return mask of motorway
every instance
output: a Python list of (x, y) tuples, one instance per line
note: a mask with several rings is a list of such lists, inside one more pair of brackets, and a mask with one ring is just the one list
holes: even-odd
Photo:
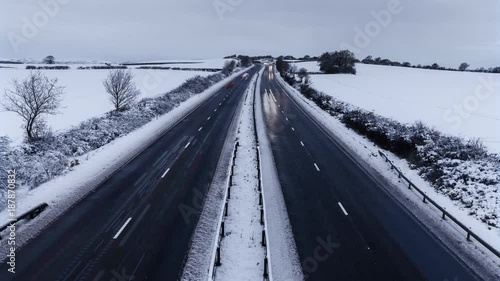
[(474, 273), (396, 200), (384, 190), (380, 183), (361, 168), (337, 142), (291, 98), (287, 92), (277, 81), (274, 74), (266, 67), (262, 80), (261, 90), (264, 119), (282, 190), (303, 271), (307, 280), (440, 280), (480, 280)]
[[(122, 168), (90, 194), (66, 212), (43, 231), (16, 252), (16, 274), (9, 273), (4, 262), (0, 269), (0, 280), (48, 280), (176, 280), (181, 272), (192, 234), (197, 222), (204, 197), (211, 183), (226, 136), (243, 94), (251, 79), (244, 80), (237, 76), (232, 87), (221, 89), (152, 144), (143, 152)], [(250, 77), (260, 68), (256, 66), (249, 71)]]

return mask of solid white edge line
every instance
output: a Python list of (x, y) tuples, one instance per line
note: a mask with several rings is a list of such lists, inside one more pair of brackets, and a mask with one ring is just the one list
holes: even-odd
[(185, 147), (186, 149), (190, 144), (190, 142), (188, 142)]
[(168, 168), (161, 177), (162, 178), (164, 178), (168, 172), (169, 172), (170, 168)]
[(129, 223), (130, 222), (132, 218), (130, 218), (132, 217), (128, 218), (126, 222), (124, 224), (115, 235), (113, 238), (113, 239), (117, 239), (121, 233)]
[(338, 202), (338, 204), (342, 210), (345, 215), (347, 216), (348, 214), (341, 202)]
[(314, 165), (318, 172), (319, 170), (320, 172), (320, 170), (317, 164), (315, 162)]

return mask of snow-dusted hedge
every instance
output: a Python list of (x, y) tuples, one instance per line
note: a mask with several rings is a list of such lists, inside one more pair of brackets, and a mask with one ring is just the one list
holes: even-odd
[[(27, 186), (32, 189), (49, 180), (68, 171), (72, 165), (77, 165), (78, 157), (99, 148), (124, 135), (142, 126), (158, 116), (168, 112), (189, 98), (204, 91), (228, 76), (218, 73), (205, 77), (197, 76), (189, 79), (175, 89), (156, 98), (146, 98), (140, 101), (128, 110), (124, 112), (109, 112), (103, 116), (90, 119), (67, 131), (56, 135), (49, 135), (36, 142), (23, 144), (19, 147), (9, 147), (7, 137), (0, 137), (0, 169), (17, 169), (16, 181), (18, 186)], [(5, 196), (3, 191), (0, 200), (0, 210), (5, 207)], [(1, 190), (5, 190), (5, 179), (1, 178)], [(6, 173), (0, 173), (1, 177)]]
[(340, 119), (345, 125), (371, 140), (380, 147), (392, 152), (398, 156), (407, 160), (412, 168), (417, 170), (421, 176), (432, 184), (437, 191), (448, 196), (452, 200), (456, 201), (463, 207), (469, 209), (469, 213), (491, 226), (500, 227), (499, 209), (500, 205), (498, 193), (500, 186), (500, 159), (498, 155), (488, 153), (480, 140), (476, 139), (467, 140), (457, 137), (446, 135), (419, 122), (412, 124), (404, 124), (399, 122), (353, 106), (335, 99), (306, 85), (296, 85), (304, 96), (313, 101), (324, 110)]
[(103, 70), (120, 69), (127, 69), (127, 66), (80, 66), (76, 69), (81, 70)]
[(37, 70), (35, 69), (42, 70), (67, 70), (71, 68), (68, 66), (39, 66), (29, 65), (25, 67), (27, 68), (25, 69), (32, 70)]

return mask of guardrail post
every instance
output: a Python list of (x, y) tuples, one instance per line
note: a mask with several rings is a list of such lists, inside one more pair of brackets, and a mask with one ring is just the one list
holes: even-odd
[(266, 229), (262, 230), (262, 240), (261, 245), (265, 247), (266, 245), (266, 241), (265, 230)]
[(458, 220), (451, 214), (446, 211), (446, 208), (442, 207), (427, 196), (426, 192), (422, 191), (418, 187), (402, 174), (400, 170), (392, 163), (386, 155), (379, 150), (379, 154), (387, 160), (385, 161), (389, 163), (391, 170), (395, 170), (399, 176), (405, 179), (408, 183), (408, 187), (411, 191), (412, 188), (416, 190), (419, 194), (423, 196), (423, 203), (427, 203), (427, 201), (439, 209), (442, 213), (442, 219), (444, 220), (449, 219), (455, 223), (467, 233), (466, 237), (467, 241), (471, 241), (472, 239), (471, 237), (475, 238), (475, 242), (477, 242), (482, 245), (486, 248), (497, 257), (500, 257), (500, 251), (499, 251), (485, 241), (480, 238), (477, 234), (473, 232), (471, 227), (467, 227)]
[(221, 265), (220, 252), (220, 247), (217, 247), (216, 262), (216, 266), (220, 266)]
[(265, 279), (266, 278), (267, 280), (268, 276), (268, 262), (267, 255), (264, 260), (264, 271), (263, 275)]

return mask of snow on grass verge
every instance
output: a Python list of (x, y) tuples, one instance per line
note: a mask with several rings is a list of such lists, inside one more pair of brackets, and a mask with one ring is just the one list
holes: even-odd
[(257, 129), (257, 133), (261, 158), (262, 178), (263, 194), (265, 194), (265, 209), (268, 244), (268, 256), (270, 256), (270, 274), (277, 280), (285, 280), (289, 281), (300, 280), (304, 280), (304, 277), (292, 230), (287, 211), (278, 176), (270, 143), (268, 139), (262, 106), (261, 83), (262, 75), (265, 69), (261, 69), (256, 87), (256, 98), (255, 102)]
[[(100, 184), (142, 152), (170, 129), (201, 105), (230, 81), (248, 70), (244, 69), (217, 83), (204, 92), (194, 96), (162, 116), (148, 123), (134, 131), (112, 141), (96, 150), (90, 152), (82, 158), (80, 165), (74, 167), (72, 172), (63, 175), (43, 184), (36, 189), (17, 193), (16, 212), (20, 214), (44, 202), (48, 203), (49, 207), (36, 219), (17, 229), (16, 245), (20, 247), (64, 213), (68, 209), (79, 201), (84, 199), (87, 194), (95, 190)], [(2, 240), (0, 251), (2, 257), (6, 256), (8, 246), (6, 240)], [(5, 223), (8, 218), (8, 213), (6, 208), (0, 214), (1, 224)]]
[[(413, 214), (445, 245), (452, 251), (466, 264), (486, 280), (498, 280), (500, 276), (500, 260), (485, 248), (474, 241), (470, 242), (465, 239), (466, 233), (450, 220), (443, 220), (439, 211), (428, 204), (422, 202), (422, 198), (415, 191), (409, 190), (405, 182), (400, 179), (377, 152), (378, 148), (376, 144), (347, 127), (339, 120), (333, 117), (310, 100), (306, 99), (302, 94), (282, 80), (280, 76), (276, 75), (289, 98), (310, 115), (325, 131), (330, 137), (341, 145), (365, 171), (381, 182), (386, 191), (403, 205)], [(497, 249), (500, 249), (500, 229), (491, 227), (483, 223), (458, 206), (445, 195), (437, 192), (432, 185), (421, 177), (416, 170), (412, 169), (406, 160), (398, 158), (394, 153), (381, 149), (400, 169), (413, 183), (426, 192), (428, 196), (447, 210), (452, 215), (466, 225), (488, 243)]]
[[(225, 230), (221, 244), (221, 266), (217, 268), (215, 280), (261, 280), (264, 270), (265, 249), (261, 244), (261, 235), (264, 228), (260, 223), (260, 213), (257, 166), (257, 149), (253, 125), (253, 106), (254, 87), (250, 86), (247, 92), (243, 106), (238, 129), (237, 140), (239, 144), (234, 167), (233, 184), (230, 188), (230, 197), (228, 201), (228, 212), (225, 221)], [(256, 75), (250, 84), (254, 86)]]

